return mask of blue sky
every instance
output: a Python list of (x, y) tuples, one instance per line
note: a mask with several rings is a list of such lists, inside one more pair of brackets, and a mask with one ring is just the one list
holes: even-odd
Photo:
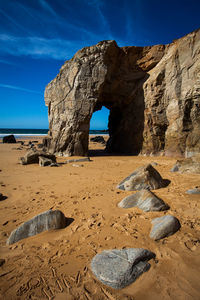
[[(47, 109), (44, 104), (44, 90), (46, 85), (56, 76), (65, 60), (69, 59), (81, 48), (95, 44), (102, 40), (114, 39), (121, 46), (132, 45), (139, 46), (168, 43), (200, 27), (200, 0), (170, 0), (166, 1), (156, 0), (0, 0), (0, 128), (48, 128)], [(91, 123), (91, 128), (102, 129), (107, 128), (108, 111), (104, 109), (94, 114)]]

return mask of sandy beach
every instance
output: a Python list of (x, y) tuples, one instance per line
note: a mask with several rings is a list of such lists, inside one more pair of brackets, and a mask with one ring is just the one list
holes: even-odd
[[(0, 192), (8, 198), (0, 202), (0, 258), (5, 259), (5, 263), (0, 267), (0, 299), (67, 299), (98, 300), (102, 299), (117, 300), (131, 299), (137, 300), (178, 299), (182, 300), (199, 299), (200, 289), (200, 196), (185, 194), (186, 190), (200, 185), (200, 175), (172, 173), (170, 170), (178, 158), (162, 157), (124, 156), (104, 155), (102, 145), (98, 143), (89, 143), (91, 162), (72, 163), (63, 165), (57, 168), (44, 167), (34, 164), (22, 166), (19, 162), (19, 158), (25, 154), (26, 149), (18, 150), (19, 144), (4, 144), (0, 143)], [(115, 290), (104, 285), (95, 278), (90, 269), (90, 262), (95, 255), (104, 249), (143, 248), (153, 251), (156, 255), (156, 259), (150, 261), (151, 268), (132, 284), (126, 288), (119, 290)], [(164, 178), (171, 181), (168, 186), (154, 191), (156, 195), (165, 201), (170, 207), (169, 211), (155, 212), (145, 212), (136, 208), (123, 209), (116, 206), (125, 196), (135, 193), (116, 189), (117, 184), (137, 168), (151, 162), (158, 163), (155, 167)], [(12, 245), (5, 245), (11, 232), (17, 227), (34, 216), (49, 209), (60, 209), (70, 220), (70, 224), (64, 229), (46, 232), (20, 241)], [(173, 235), (156, 242), (149, 238), (152, 218), (170, 214), (178, 218), (181, 224), (181, 229)], [(71, 158), (58, 157), (56, 161), (61, 162)], [(30, 139), (35, 141), (36, 137)]]

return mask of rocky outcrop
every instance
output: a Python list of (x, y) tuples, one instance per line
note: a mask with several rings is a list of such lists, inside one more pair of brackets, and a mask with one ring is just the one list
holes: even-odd
[(200, 152), (200, 30), (197, 30), (178, 40), (168, 45), (159, 45), (147, 47), (118, 47), (115, 41), (103, 41), (94, 46), (84, 48), (76, 53), (74, 57), (63, 65), (57, 77), (47, 85), (45, 92), (45, 102), (48, 107), (49, 119), (49, 138), (46, 144), (51, 153), (63, 155), (87, 155), (88, 149), (88, 137), (90, 121), (92, 114), (103, 106), (107, 107), (110, 111), (108, 127), (110, 137), (107, 143), (107, 151), (135, 154), (159, 154), (172, 155), (176, 154), (190, 156)]
[(193, 157), (192, 157), (181, 160), (177, 160), (175, 164), (171, 170), (171, 172), (188, 173), (195, 173), (200, 174), (200, 156), (198, 155)]

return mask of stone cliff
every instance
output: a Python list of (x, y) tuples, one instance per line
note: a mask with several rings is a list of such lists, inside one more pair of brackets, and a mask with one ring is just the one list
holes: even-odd
[(56, 78), (49, 83), (45, 91), (45, 102), (48, 107), (49, 119), (49, 134), (48, 145), (49, 151), (58, 155), (88, 155), (88, 137), (91, 115), (104, 106), (110, 110), (108, 129), (110, 137), (106, 147), (107, 151), (113, 152), (135, 154), (150, 154), (181, 155), (190, 156), (200, 152), (200, 30), (197, 30), (170, 44), (144, 47), (118, 47), (115, 41), (103, 41), (94, 46), (84, 48), (76, 53), (72, 59), (65, 62)]

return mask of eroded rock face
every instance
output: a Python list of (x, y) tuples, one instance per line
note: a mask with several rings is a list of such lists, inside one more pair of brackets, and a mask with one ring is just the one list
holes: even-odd
[(119, 48), (115, 41), (103, 41), (94, 46), (84, 48), (76, 53), (74, 57), (65, 63), (56, 78), (50, 82), (45, 91), (45, 101), (49, 111), (49, 139), (46, 144), (51, 153), (66, 155), (87, 155), (88, 149), (88, 136), (90, 120), (93, 112), (104, 106), (110, 109), (109, 123), (108, 125), (110, 138), (107, 143), (107, 151), (135, 154), (154, 154), (162, 152), (167, 155), (172, 155), (176, 154), (190, 156), (200, 152), (200, 30), (197, 30), (178, 40), (168, 45), (159, 45), (148, 47), (127, 47)]

